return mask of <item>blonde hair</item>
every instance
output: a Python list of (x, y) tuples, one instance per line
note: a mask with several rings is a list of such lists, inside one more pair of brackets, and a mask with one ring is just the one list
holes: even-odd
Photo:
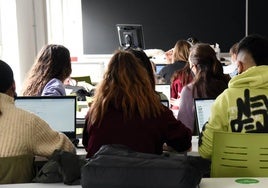
[(188, 60), (191, 45), (185, 40), (178, 40), (175, 45), (173, 50), (173, 54), (172, 59), (173, 63), (177, 61), (183, 61), (187, 62)]
[(94, 124), (100, 125), (102, 120), (110, 107), (121, 111), (125, 120), (130, 120), (138, 116), (142, 119), (148, 118), (155, 117), (159, 116), (163, 107), (156, 92), (151, 84), (150, 79), (144, 67), (142, 67), (138, 60), (132, 53), (125, 51), (116, 51), (109, 63), (103, 79), (99, 84), (96, 89), (94, 99), (88, 115), (89, 119), (89, 123)]

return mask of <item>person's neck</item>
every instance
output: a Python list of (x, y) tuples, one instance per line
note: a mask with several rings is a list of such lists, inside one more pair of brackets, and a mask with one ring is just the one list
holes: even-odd
[(5, 94), (13, 98), (15, 98), (15, 94), (16, 95), (15, 91), (14, 91), (10, 89), (6, 91)]

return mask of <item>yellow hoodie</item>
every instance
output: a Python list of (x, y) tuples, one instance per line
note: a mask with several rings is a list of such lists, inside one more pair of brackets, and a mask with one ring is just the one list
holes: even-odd
[(209, 119), (205, 126), (203, 131), (201, 134), (199, 142), (199, 154), (204, 158), (211, 158), (212, 149), (213, 145), (213, 132), (216, 131), (241, 132), (243, 133), (258, 132), (264, 132), (268, 133), (268, 102), (267, 98), (268, 94), (268, 66), (255, 66), (250, 68), (242, 74), (238, 75), (230, 80), (228, 87), (222, 94), (218, 96), (211, 108), (211, 114)]

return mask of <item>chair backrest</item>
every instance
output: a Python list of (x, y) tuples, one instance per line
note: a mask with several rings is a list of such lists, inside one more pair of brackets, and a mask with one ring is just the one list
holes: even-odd
[(211, 177), (268, 177), (268, 133), (243, 133), (221, 132), (214, 132), (211, 172)]
[(21, 156), (7, 157), (0, 157), (0, 184), (20, 183), (30, 183), (32, 180), (35, 174), (34, 163), (34, 159), (33, 155), (19, 155)]
[(84, 81), (92, 85), (91, 79), (90, 76), (83, 76), (79, 77), (70, 77), (73, 79), (77, 81), (77, 82), (82, 81)]

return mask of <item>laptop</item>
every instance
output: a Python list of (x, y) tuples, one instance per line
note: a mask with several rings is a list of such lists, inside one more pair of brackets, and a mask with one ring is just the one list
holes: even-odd
[(168, 64), (155, 64), (156, 71), (154, 72), (157, 74), (159, 74), (160, 70)]
[(169, 108), (169, 101), (167, 100), (161, 99), (161, 103), (165, 106)]
[(160, 92), (164, 94), (167, 98), (170, 105), (170, 99), (171, 91), (170, 93), (171, 87), (170, 89), (170, 84), (156, 84), (155, 86), (155, 90), (158, 92)]
[(19, 96), (15, 98), (15, 103), (16, 107), (20, 108), (35, 114), (41, 118), (48, 123), (51, 128), (56, 131), (64, 133), (71, 141), (75, 140), (76, 138), (76, 96), (30, 96), (32, 97), (24, 96)]
[(195, 100), (194, 98), (195, 111), (196, 125), (197, 125), (196, 127), (198, 135), (202, 132), (203, 127), (208, 120), (211, 112), (211, 107), (213, 103), (215, 100), (215, 98), (196, 98)]

